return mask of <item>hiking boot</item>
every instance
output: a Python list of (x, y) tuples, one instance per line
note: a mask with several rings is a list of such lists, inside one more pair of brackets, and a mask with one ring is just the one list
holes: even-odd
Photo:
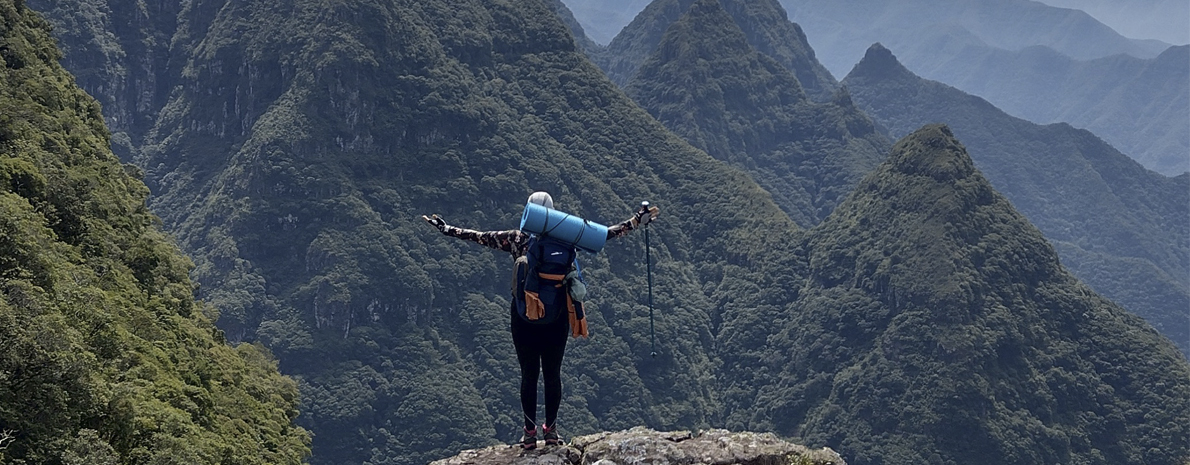
[(531, 450), (537, 447), (537, 434), (536, 428), (531, 429), (529, 428), (525, 428), (521, 441), (522, 448), (525, 450)]
[(544, 426), (542, 427), (544, 440), (547, 446), (552, 445), (558, 445), (562, 442), (560, 437), (557, 432), (556, 424), (554, 427)]

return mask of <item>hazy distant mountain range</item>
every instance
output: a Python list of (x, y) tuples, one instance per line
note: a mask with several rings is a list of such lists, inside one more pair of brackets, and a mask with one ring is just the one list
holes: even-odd
[[(1030, 0), (907, 0), (892, 2), (869, 0), (782, 0), (791, 20), (803, 26), (824, 65), (836, 76), (842, 76), (862, 57), (868, 45), (879, 41), (891, 50), (909, 50), (940, 38), (956, 43), (982, 43), (994, 48), (1017, 50), (1038, 45), (1049, 47), (1075, 59), (1090, 59), (1124, 53), (1143, 58), (1154, 57), (1170, 45), (1157, 41), (1128, 39), (1082, 11), (1050, 7)], [(939, 60), (949, 57), (943, 49), (935, 49), (934, 54)]]
[[(894, 2), (810, 0), (784, 3), (790, 20), (796, 22), (812, 46), (816, 59), (837, 77), (847, 73), (870, 44), (878, 42), (897, 53), (903, 64), (921, 76), (948, 84), (984, 98), (1013, 115), (1039, 123), (1068, 122), (1077, 127), (1089, 129), (1147, 167), (1167, 175), (1176, 175), (1190, 168), (1190, 70), (1183, 48), (1170, 49), (1160, 41), (1127, 39), (1082, 11), (1054, 7), (1023, 0), (941, 2), (936, 0)], [(612, 40), (603, 61), (613, 63), (641, 55)], [(615, 28), (592, 17), (575, 14), (585, 28)], [(599, 2), (600, 8), (634, 8), (634, 4)], [(571, 8), (589, 8), (588, 0), (566, 0)], [(625, 71), (614, 67), (607, 68), (618, 84), (628, 79), (616, 75)]]
[[(1091, 131), (1148, 168), (1167, 175), (1174, 176), (1190, 170), (1190, 46), (1170, 47), (1157, 57), (1145, 59), (1119, 55), (1089, 60), (1075, 60), (1046, 47), (1036, 46), (1013, 52), (975, 44), (961, 45), (940, 40), (908, 50), (904, 65), (927, 79), (939, 81), (984, 98), (1009, 114), (1042, 124), (1065, 122)], [(955, 50), (944, 60), (930, 54), (930, 44)]]
[(869, 0), (784, 0), (790, 18), (804, 28), (821, 62), (837, 76), (845, 75), (870, 44), (878, 42), (896, 53), (907, 68), (926, 78), (940, 81), (984, 98), (1010, 114), (1039, 123), (1068, 122), (1077, 127), (1089, 129), (1150, 169), (1172, 176), (1190, 169), (1190, 61), (1185, 50), (1173, 49), (1160, 41), (1127, 39), (1082, 11), (1052, 7), (1028, 0), (965, 0), (959, 1), (923, 0), (876, 2)]
[(1006, 114), (982, 99), (943, 84), (918, 77), (900, 64), (890, 51), (876, 44), (843, 81), (857, 103), (898, 138), (925, 124), (945, 121), (962, 141), (984, 175), (1056, 245), (1066, 267), (1103, 294), (1143, 316), (1190, 354), (1190, 263), (1190, 174), (1170, 178), (1148, 170), (1090, 133), (1065, 124), (1039, 125)]
[[(997, 0), (993, 2), (968, 0), (949, 2), (938, 0), (916, 0), (896, 2), (876, 2), (872, 0), (782, 0), (791, 20), (804, 27), (825, 66), (836, 76), (842, 76), (859, 60), (868, 44), (880, 42), (894, 50), (902, 49), (902, 39), (913, 43), (915, 36), (957, 27), (993, 47), (1015, 50), (1034, 45), (1044, 45), (1077, 59), (1096, 58), (1121, 53), (1142, 57), (1153, 57), (1171, 44), (1186, 44), (1189, 38), (1178, 41), (1138, 40), (1130, 39), (1085, 12), (1073, 9), (1076, 4), (1087, 4), (1087, 8), (1098, 12), (1113, 11), (1115, 15), (1149, 18), (1160, 17), (1167, 23), (1186, 22), (1186, 3), (1178, 0), (1055, 0), (1038, 3), (1026, 0)], [(605, 46), (650, 2), (642, 0), (563, 0), (586, 30), (588, 36)]]
[[(721, 4), (692, 1), (672, 10), (681, 14), (664, 29), (661, 40), (652, 46), (653, 51), (625, 87), (625, 92), (677, 135), (716, 158), (737, 165), (751, 175), (798, 225), (810, 227), (822, 221), (858, 181), (886, 157), (891, 142), (874, 127), (872, 120), (843, 95), (825, 102), (814, 102), (802, 88), (792, 68), (810, 70), (820, 67), (810, 53), (785, 62), (797, 61), (789, 67), (775, 59), (773, 50), (809, 49), (795, 36), (782, 48), (749, 45), (749, 37), (779, 37), (781, 31), (791, 28), (776, 0), (723, 0)], [(629, 28), (650, 24), (661, 26), (669, 15), (654, 6), (667, 2), (655, 2)], [(645, 44), (656, 35), (637, 31)], [(679, 6), (678, 0), (668, 0), (668, 5)]]
[[(1190, 177), (1170, 178), (1150, 171), (1092, 134), (1065, 124), (1042, 126), (1004, 113), (986, 101), (949, 86), (920, 78), (900, 64), (886, 48), (876, 45), (852, 72), (848, 89), (896, 139), (927, 123), (948, 122), (967, 140), (973, 156), (991, 181), (1058, 246), (1068, 266), (1100, 291), (1141, 314), (1190, 353), (1190, 320), (1183, 310), (1190, 306), (1190, 228)], [(800, 225), (815, 225), (813, 211), (829, 213), (832, 202), (821, 197), (850, 184), (845, 180), (870, 167), (858, 141), (872, 138), (861, 131), (867, 117), (843, 116), (855, 114), (846, 90), (827, 104), (805, 102), (793, 77), (765, 55), (748, 46), (738, 25), (746, 23), (754, 36), (765, 37), (788, 21), (781, 15), (755, 13), (781, 6), (763, 1), (721, 0), (723, 14), (694, 14), (693, 0), (657, 0), (642, 12), (608, 48), (623, 64), (635, 62), (627, 51), (654, 50), (625, 87), (627, 93), (674, 132), (719, 159), (730, 161), (750, 172)], [(794, 68), (814, 69), (817, 64), (810, 50)], [(731, 15), (744, 3), (750, 5), (751, 15)], [(833, 147), (821, 142), (834, 139)]]
[[(754, 2), (734, 0), (724, 4), (733, 21), (739, 24), (749, 46), (759, 51), (794, 73), (801, 88), (812, 98), (820, 101), (829, 99), (838, 86), (837, 81), (815, 57), (804, 33), (796, 24), (790, 22), (779, 3), (769, 0)], [(613, 81), (622, 86), (626, 85), (636, 74), (638, 70), (655, 52), (668, 28), (685, 13), (694, 0), (654, 0), (605, 48), (587, 52)]]
[(1190, 44), (1190, 2), (1183, 0), (1039, 0), (1044, 4), (1066, 8), (1081, 9), (1127, 37), (1146, 39), (1154, 39), (1177, 45)]

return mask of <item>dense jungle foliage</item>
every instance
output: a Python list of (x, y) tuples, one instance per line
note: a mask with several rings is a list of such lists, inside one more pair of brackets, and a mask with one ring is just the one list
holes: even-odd
[(1190, 174), (1171, 178), (1147, 170), (1090, 133), (1064, 124), (1041, 126), (1008, 115), (983, 100), (937, 82), (924, 80), (903, 67), (888, 49), (876, 44), (844, 81), (857, 102), (897, 138), (933, 121), (946, 121), (971, 152), (976, 163), (994, 185), (1054, 243), (1068, 268), (1099, 292), (1140, 315), (1179, 345), (1184, 353), (1190, 354), (1190, 213)]
[(965, 150), (945, 126), (926, 126), (898, 141), (887, 161), (866, 178), (827, 220), (809, 232), (803, 244), (808, 265), (796, 302), (784, 313), (767, 344), (776, 349), (769, 368), (783, 376), (758, 385), (757, 403), (774, 430), (844, 450), (848, 463), (873, 464), (916, 463), (1086, 463), (1181, 464), (1190, 454), (1190, 365), (1170, 342), (1137, 317), (1091, 291), (1061, 267), (1053, 247), (979, 172)]
[(109, 148), (109, 137), (95, 100), (76, 87), (72, 77), (58, 63), (60, 56), (46, 22), (18, 2), (1, 1), (0, 10), (0, 290), (0, 462), (16, 464), (130, 464), (173, 463), (298, 464), (309, 453), (309, 434), (292, 423), (297, 415), (298, 391), (295, 382), (278, 374), (276, 362), (262, 348), (248, 343), (230, 347), (206, 314), (212, 310), (195, 302), (188, 273), (192, 267), (144, 204), (149, 193), (134, 167), (121, 165)]
[[(886, 156), (890, 143), (873, 125), (870, 119), (852, 104), (843, 90), (831, 101), (817, 104), (808, 98), (793, 73), (773, 59), (751, 47), (744, 32), (718, 0), (696, 1), (666, 32), (656, 50), (624, 88), (626, 93), (674, 133), (716, 158), (734, 164), (749, 173), (801, 227), (818, 224), (853, 187)], [(766, 2), (748, 3), (755, 10)], [(761, 17), (785, 17), (775, 13)], [(770, 6), (781, 12), (774, 0)]]
[[(960, 134), (971, 138), (976, 160), (984, 166), (993, 182), (1046, 232), (1074, 272), (1094, 288), (1141, 315), (1190, 353), (1190, 262), (1190, 184), (1190, 178), (1170, 179), (1147, 170), (1090, 134), (1061, 125), (1044, 128), (1004, 114), (987, 103), (942, 85), (924, 85), (879, 45), (888, 59), (866, 58), (848, 80), (870, 110), (899, 137), (931, 121), (952, 121)], [(830, 103), (814, 105), (799, 98), (793, 76), (783, 76), (764, 55), (743, 43), (734, 21), (712, 2), (703, 2), (670, 25), (660, 46), (625, 88), (629, 96), (690, 143), (749, 172), (801, 226), (815, 225), (874, 163), (870, 147), (881, 145), (865, 115), (854, 107), (845, 90)], [(760, 17), (785, 17), (771, 13)]]
[[(722, 6), (743, 30), (749, 44), (757, 50), (773, 59), (794, 73), (804, 91), (813, 99), (819, 101), (829, 100), (838, 88), (838, 82), (817, 60), (800, 26), (788, 20), (784, 10), (776, 0), (723, 0)], [(619, 85), (626, 85), (636, 74), (639, 68), (655, 53), (668, 28), (688, 11), (695, 0), (658, 0), (651, 3), (599, 53), (592, 53), (592, 59)]]
[[(713, 286), (725, 265), (745, 266), (796, 227), (746, 175), (727, 168), (683, 143), (619, 93), (574, 47), (571, 37), (540, 4), (467, 4), (453, 12), (442, 4), (366, 2), (329, 6), (314, 2), (230, 4), (216, 14), (195, 3), (180, 15), (179, 30), (236, 31), (238, 41), (194, 37), (192, 57), (181, 73), (178, 93), (163, 109), (138, 159), (157, 194), (153, 205), (194, 256), (204, 298), (222, 310), (220, 324), (234, 340), (261, 341), (277, 353), (284, 371), (298, 377), (303, 393), (303, 421), (314, 433), (315, 463), (420, 463), (517, 434), (516, 366), (507, 332), (506, 272), (512, 262), (488, 250), (443, 237), (418, 219), (419, 214), (439, 213), (456, 225), (486, 229), (515, 228), (525, 196), (534, 189), (551, 190), (561, 208), (606, 223), (625, 219), (642, 199), (655, 200), (668, 220), (654, 227), (660, 357), (648, 358), (643, 253), (640, 235), (610, 245), (605, 255), (583, 258), (595, 298), (592, 341), (576, 341), (568, 355), (577, 370), (567, 370), (563, 426), (570, 433), (644, 425), (712, 425), (720, 411), (713, 374)], [(741, 273), (761, 282), (759, 269)]]
[[(651, 358), (642, 234), (636, 232), (581, 260), (590, 285), (592, 339), (571, 341), (563, 371), (562, 431), (566, 436), (642, 424), (661, 429), (716, 426), (769, 431), (840, 449), (851, 463), (1128, 463), (1179, 464), (1187, 455), (1187, 363), (1165, 338), (1061, 271), (1051, 247), (981, 177), (949, 132), (935, 126), (903, 141), (890, 160), (812, 231), (802, 230), (748, 174), (689, 145), (625, 96), (579, 49), (549, 0), (183, 2), (175, 14), (153, 5), (137, 10), (141, 33), (115, 36), (114, 45), (141, 37), (170, 37), (164, 60), (152, 62), (170, 91), (164, 103), (137, 106), (154, 121), (130, 152), (153, 191), (151, 205), (194, 258), (201, 297), (221, 312), (218, 323), (232, 341), (258, 342), (277, 354), (281, 370), (299, 380), (301, 423), (314, 433), (311, 463), (417, 464), (519, 436), (518, 371), (508, 330), (507, 279), (512, 260), (499, 253), (442, 236), (418, 217), (438, 212), (451, 224), (479, 229), (514, 229), (527, 194), (550, 190), (559, 208), (605, 224), (623, 220), (642, 199), (662, 207), (662, 217), (651, 229), (659, 356)], [(89, 11), (131, 11), (60, 2), (59, 13), (87, 16)]]

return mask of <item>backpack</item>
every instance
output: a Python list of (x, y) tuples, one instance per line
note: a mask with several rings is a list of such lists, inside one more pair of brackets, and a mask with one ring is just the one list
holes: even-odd
[(554, 322), (565, 313), (570, 319), (572, 336), (587, 336), (586, 324), (581, 302), (571, 297), (571, 286), (583, 287), (577, 268), (577, 251), (574, 245), (546, 236), (533, 235), (528, 242), (525, 255), (518, 258), (514, 266), (512, 290), (518, 316), (529, 323), (546, 325)]

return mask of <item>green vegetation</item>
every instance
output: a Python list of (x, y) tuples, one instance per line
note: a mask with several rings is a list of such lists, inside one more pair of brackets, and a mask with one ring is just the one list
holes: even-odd
[(97, 103), (74, 85), (73, 78), (56, 63), (60, 56), (45, 22), (18, 2), (0, 1), (0, 248), (0, 439), (0, 459), (7, 463), (66, 464), (232, 463), (243, 464), (300, 463), (308, 452), (308, 433), (292, 424), (297, 414), (297, 385), (278, 374), (276, 364), (262, 348), (248, 344), (230, 348), (191, 295), (189, 264), (144, 205), (148, 192), (134, 168), (122, 166), (108, 149), (109, 139)]
[(874, 168), (887, 153), (890, 142), (876, 130), (870, 119), (854, 106), (843, 90), (830, 102), (816, 103), (808, 99), (795, 75), (773, 59), (751, 47), (745, 33), (717, 0), (696, 1), (666, 32), (656, 50), (625, 88), (625, 92), (672, 131), (717, 159), (732, 163), (748, 172), (798, 224), (807, 227), (818, 224), (867, 172)]
[(1190, 175), (1170, 178), (1148, 171), (1092, 134), (1063, 124), (1040, 126), (1005, 114), (985, 101), (939, 83), (923, 80), (904, 68), (888, 50), (876, 44), (844, 81), (859, 105), (896, 136), (908, 133), (923, 124), (944, 120), (966, 144), (977, 164), (991, 182), (1057, 246), (1065, 266), (1103, 295), (1139, 314), (1178, 344), (1184, 353), (1190, 353), (1190, 255)]
[(785, 9), (775, 0), (723, 0), (721, 4), (744, 32), (750, 45), (763, 54), (772, 58), (786, 68), (793, 72), (809, 96), (816, 101), (827, 101), (832, 98), (839, 87), (837, 80), (817, 59), (802, 28), (788, 19)]
[(98, 100), (103, 110), (104, 120), (111, 134), (111, 149), (125, 162), (132, 160), (143, 136), (151, 127), (172, 86), (168, 79), (161, 78), (170, 74), (170, 43), (175, 31), (180, 2), (148, 3), (99, 0), (27, 0), (26, 5), (39, 12), (51, 22), (62, 53), (61, 65), (72, 72), (78, 86)]
[[(507, 256), (435, 233), (418, 216), (436, 212), (455, 225), (481, 229), (513, 229), (527, 193), (548, 189), (560, 208), (603, 223), (623, 220), (642, 199), (662, 207), (662, 218), (651, 228), (659, 356), (650, 358), (643, 239), (639, 233), (611, 242), (603, 254), (581, 257), (590, 286), (592, 339), (572, 341), (564, 369), (563, 434), (570, 435), (647, 425), (659, 429), (722, 427), (772, 431), (840, 449), (851, 463), (1115, 463), (1178, 464), (1187, 454), (1187, 361), (1141, 321), (1091, 292), (1059, 268), (1053, 248), (980, 176), (952, 136), (936, 126), (900, 143), (892, 158), (810, 232), (801, 229), (750, 175), (692, 147), (631, 101), (582, 54), (550, 1), (252, 1), (182, 4), (171, 39), (171, 67), (159, 77), (174, 91), (133, 151), (154, 193), (151, 206), (195, 260), (194, 277), (230, 340), (269, 347), (301, 390), (299, 423), (313, 432), (311, 463), (422, 464), (467, 448), (513, 440), (519, 435), (518, 372), (508, 331)], [(788, 95), (793, 106), (752, 113), (795, 124), (822, 108), (823, 145), (861, 136), (849, 123), (868, 123), (845, 99), (813, 107), (793, 87), (782, 86), (771, 95)], [(743, 56), (776, 83), (797, 83), (761, 55), (739, 47), (738, 30), (718, 30)], [(69, 453), (103, 458), (102, 437), (79, 429)]]
[[(829, 100), (838, 88), (835, 78), (816, 60), (804, 34), (799, 26), (788, 21), (784, 10), (776, 0), (721, 0), (721, 5), (743, 30), (748, 44), (791, 71), (809, 96), (814, 100), (823, 101)], [(592, 54), (592, 59), (604, 69), (612, 80), (622, 86), (628, 83), (658, 48), (668, 28), (690, 9), (695, 0), (659, 0), (651, 3), (600, 52)]]
[[(568, 355), (563, 425), (568, 435), (647, 424), (665, 428), (714, 425), (721, 410), (715, 386), (713, 340), (715, 305), (702, 289), (716, 287), (727, 265), (740, 270), (797, 228), (753, 181), (685, 144), (628, 100), (574, 46), (568, 31), (538, 2), (505, 5), (375, 2), (344, 4), (252, 2), (229, 6), (217, 16), (194, 3), (185, 18), (216, 18), (191, 37), (194, 52), (178, 78), (178, 95), (165, 107), (138, 160), (156, 194), (153, 207), (194, 257), (203, 299), (222, 309), (219, 324), (234, 341), (259, 341), (277, 353), (282, 370), (300, 380), (304, 424), (314, 432), (314, 463), (424, 463), (466, 447), (515, 439), (519, 410), (515, 390), (517, 370), (507, 329), (507, 256), (439, 235), (417, 217), (438, 212), (453, 224), (484, 229), (514, 228), (526, 195), (534, 189), (550, 190), (561, 208), (601, 222), (623, 221), (641, 200), (655, 200), (667, 219), (653, 229), (660, 356), (649, 358), (642, 237), (635, 235), (612, 243), (605, 254), (582, 258), (592, 289), (593, 340), (574, 342)], [(745, 270), (732, 278), (759, 281), (760, 270)], [(243, 73), (220, 64), (243, 63)]]
[(578, 48), (590, 56), (598, 54), (604, 48), (589, 37), (571, 11), (561, 0), (550, 0), (554, 11), (567, 27), (570, 31)]
[(1190, 454), (1190, 366), (1170, 342), (1128, 312), (1093, 293), (1060, 267), (1054, 249), (979, 173), (961, 145), (944, 126), (927, 126), (898, 141), (889, 160), (863, 181), (826, 221), (809, 232), (805, 242), (808, 267), (798, 298), (768, 342), (776, 368), (787, 374), (778, 382), (761, 387), (755, 399), (763, 415), (742, 427), (769, 423), (777, 431), (841, 450), (849, 463), (1095, 463), (1179, 464)]

